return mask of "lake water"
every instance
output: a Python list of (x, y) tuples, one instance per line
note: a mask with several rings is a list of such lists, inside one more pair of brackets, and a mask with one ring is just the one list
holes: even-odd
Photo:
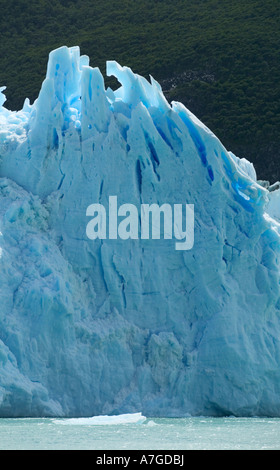
[(0, 419), (0, 450), (138, 450), (254, 450), (280, 450), (280, 419), (269, 418), (265, 419), (257, 418), (201, 418), (167, 419), (147, 419), (142, 423), (138, 423), (93, 425), (85, 419), (84, 421), (46, 419)]

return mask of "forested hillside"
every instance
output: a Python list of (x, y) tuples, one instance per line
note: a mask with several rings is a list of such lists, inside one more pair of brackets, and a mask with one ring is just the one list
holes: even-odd
[(280, 0), (138, 0), (75, 0), (11, 0), (7, 1), (0, 0), (1, 9), (0, 30), (0, 86), (6, 85), (7, 107), (11, 109), (20, 109), (26, 96), (32, 101), (37, 97), (45, 73), (49, 51), (62, 45), (79, 45), (83, 54), (89, 55), (92, 66), (99, 66), (104, 74), (106, 60), (116, 59), (120, 64), (129, 66), (136, 72), (147, 77), (151, 74), (160, 82), (168, 99), (181, 101), (215, 133), (229, 150), (254, 162), (259, 179), (280, 180), (280, 63), (279, 59), (280, 43)]

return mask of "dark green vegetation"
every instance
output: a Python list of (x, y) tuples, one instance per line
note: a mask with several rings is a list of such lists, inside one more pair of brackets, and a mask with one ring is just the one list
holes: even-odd
[(272, 182), (280, 178), (280, 63), (279, 59), (280, 43), (280, 0), (78, 0), (74, 1), (60, 0), (0, 0), (1, 11), (0, 40), (0, 85), (6, 85), (7, 107), (11, 109), (21, 109), (25, 97), (29, 97), (32, 102), (37, 96), (46, 71), (48, 55), (51, 50), (62, 45), (79, 45), (83, 54), (90, 55), (91, 66), (99, 66), (104, 74), (106, 60), (115, 59), (122, 65), (130, 66), (134, 71), (147, 77), (151, 74), (161, 83), (168, 99), (181, 101), (215, 133), (229, 150), (255, 163), (259, 179), (268, 179)]

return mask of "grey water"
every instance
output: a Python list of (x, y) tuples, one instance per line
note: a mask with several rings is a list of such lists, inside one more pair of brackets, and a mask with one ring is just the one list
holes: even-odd
[(199, 418), (165, 419), (148, 418), (141, 424), (98, 425), (84, 424), (73, 425), (73, 420), (57, 420), (46, 418), (0, 419), (0, 450), (138, 450), (280, 450), (280, 418), (211, 418), (197, 417)]

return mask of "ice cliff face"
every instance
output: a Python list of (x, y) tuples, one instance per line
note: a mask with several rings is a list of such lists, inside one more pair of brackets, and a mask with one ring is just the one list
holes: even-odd
[[(47, 75), (38, 98), (31, 106), (27, 99), (21, 112), (12, 112), (3, 107), (5, 99), (1, 92), (0, 124), (0, 416), (87, 416), (141, 411), (147, 416), (223, 415), (261, 415), (280, 416), (280, 224), (268, 212), (270, 192), (257, 183), (253, 166), (244, 159), (239, 159), (225, 149), (218, 139), (180, 103), (167, 103), (158, 84), (151, 78), (151, 83), (114, 62), (107, 62), (107, 74), (116, 76), (122, 86), (117, 90), (106, 89), (99, 69), (90, 67), (86, 56), (80, 56), (79, 49), (63, 47), (50, 53)], [(92, 202), (107, 206), (110, 195), (117, 195), (120, 204), (195, 204), (195, 245), (190, 251), (175, 251), (174, 240), (90, 240), (85, 233), (88, 220), (86, 209)]]

